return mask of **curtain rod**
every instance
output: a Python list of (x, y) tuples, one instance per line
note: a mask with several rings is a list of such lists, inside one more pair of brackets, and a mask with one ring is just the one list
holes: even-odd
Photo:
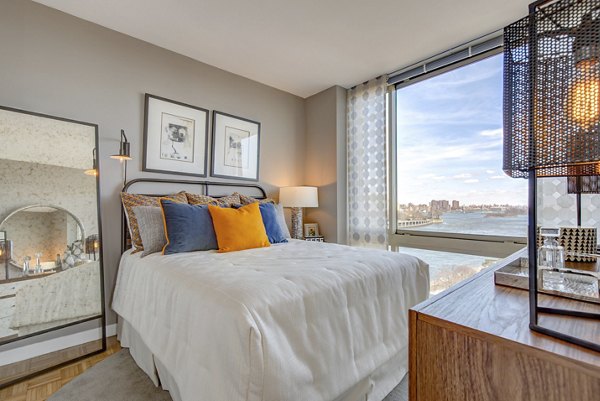
[(467, 42), (463, 43), (441, 52), (417, 62), (395, 70), (389, 73), (388, 76), (391, 77), (398, 75), (403, 72), (431, 62), (442, 58), (442, 57), (450, 55), (469, 48), (478, 44), (486, 42), (488, 40), (493, 39), (503, 34), (503, 28), (502, 28), (489, 33), (478, 37), (474, 39)]
[[(468, 48), (470, 47), (502, 35), (504, 27), (491, 32), (464, 43), (458, 45), (412, 64), (395, 70), (385, 75), (388, 75), (388, 79), (402, 73), (434, 61)], [(360, 84), (356, 84), (349, 89), (353, 90)], [(384, 74), (381, 74), (373, 79), (380, 79)], [(367, 84), (370, 80), (362, 82), (362, 84)]]

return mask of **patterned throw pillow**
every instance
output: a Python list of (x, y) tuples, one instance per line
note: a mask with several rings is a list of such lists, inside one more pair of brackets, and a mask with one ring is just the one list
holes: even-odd
[(263, 199), (256, 199), (252, 197), (235, 192), (233, 195), (235, 195), (239, 196), (242, 205), (247, 205), (249, 204), (258, 202), (260, 204), (265, 204), (270, 203), (274, 204), (276, 203), (273, 199), (269, 198)]
[[(137, 206), (151, 206), (160, 207), (160, 201), (161, 197), (126, 193), (122, 191), (121, 197), (129, 227), (133, 250), (133, 254), (144, 250), (142, 240), (140, 234), (138, 222), (134, 212), (133, 208)], [(188, 203), (185, 192), (182, 192), (170, 195), (162, 197), (180, 203)]]
[(185, 192), (189, 204), (194, 205), (211, 205), (225, 207), (230, 207), (235, 204), (241, 204), (241, 201), (239, 195), (235, 194), (223, 197), (217, 198), (205, 195), (195, 194)]

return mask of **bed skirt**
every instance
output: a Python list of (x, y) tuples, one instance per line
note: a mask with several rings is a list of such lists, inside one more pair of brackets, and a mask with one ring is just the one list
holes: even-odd
[[(359, 382), (339, 397), (331, 401), (382, 401), (403, 379), (407, 373), (408, 347), (404, 347), (400, 352), (374, 371), (370, 375)], [(145, 344), (139, 333), (125, 320), (119, 316), (117, 326), (117, 337), (122, 347), (127, 348), (136, 363), (150, 378), (156, 386), (161, 386), (164, 390), (169, 391), (173, 401), (191, 401), (182, 399), (175, 379), (171, 374)]]

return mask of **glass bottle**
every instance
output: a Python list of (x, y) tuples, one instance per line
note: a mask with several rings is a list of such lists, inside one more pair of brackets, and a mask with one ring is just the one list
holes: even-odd
[(36, 263), (34, 271), (35, 274), (39, 274), (43, 272), (41, 264), (41, 259), (42, 253), (38, 252), (35, 255), (36, 259)]
[(564, 248), (558, 244), (559, 229), (546, 228), (542, 228), (539, 233), (544, 239), (543, 245), (538, 249), (538, 265), (541, 269), (540, 274), (542, 278), (542, 287), (548, 289), (556, 290), (560, 291), (564, 289), (565, 279), (563, 270), (565, 266), (564, 263)]
[(26, 276), (30, 274), (30, 263), (31, 257), (29, 256), (25, 256), (23, 262), (23, 275), (25, 275)]
[(564, 269), (564, 248), (558, 244), (559, 229), (549, 228), (541, 228), (540, 233), (544, 240), (543, 244), (538, 251), (538, 264), (540, 268), (557, 269)]

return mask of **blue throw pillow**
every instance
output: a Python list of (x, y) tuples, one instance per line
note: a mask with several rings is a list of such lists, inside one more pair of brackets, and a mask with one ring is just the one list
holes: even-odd
[(273, 244), (276, 243), (283, 243), (288, 242), (278, 220), (278, 212), (274, 204), (270, 203), (259, 204), (259, 208), (266, 231), (269, 242)]
[(165, 225), (165, 235), (168, 242), (163, 249), (163, 255), (185, 252), (213, 250), (218, 248), (217, 242), (212, 220), (207, 205), (194, 205), (179, 203), (164, 199), (160, 200), (163, 213)]

